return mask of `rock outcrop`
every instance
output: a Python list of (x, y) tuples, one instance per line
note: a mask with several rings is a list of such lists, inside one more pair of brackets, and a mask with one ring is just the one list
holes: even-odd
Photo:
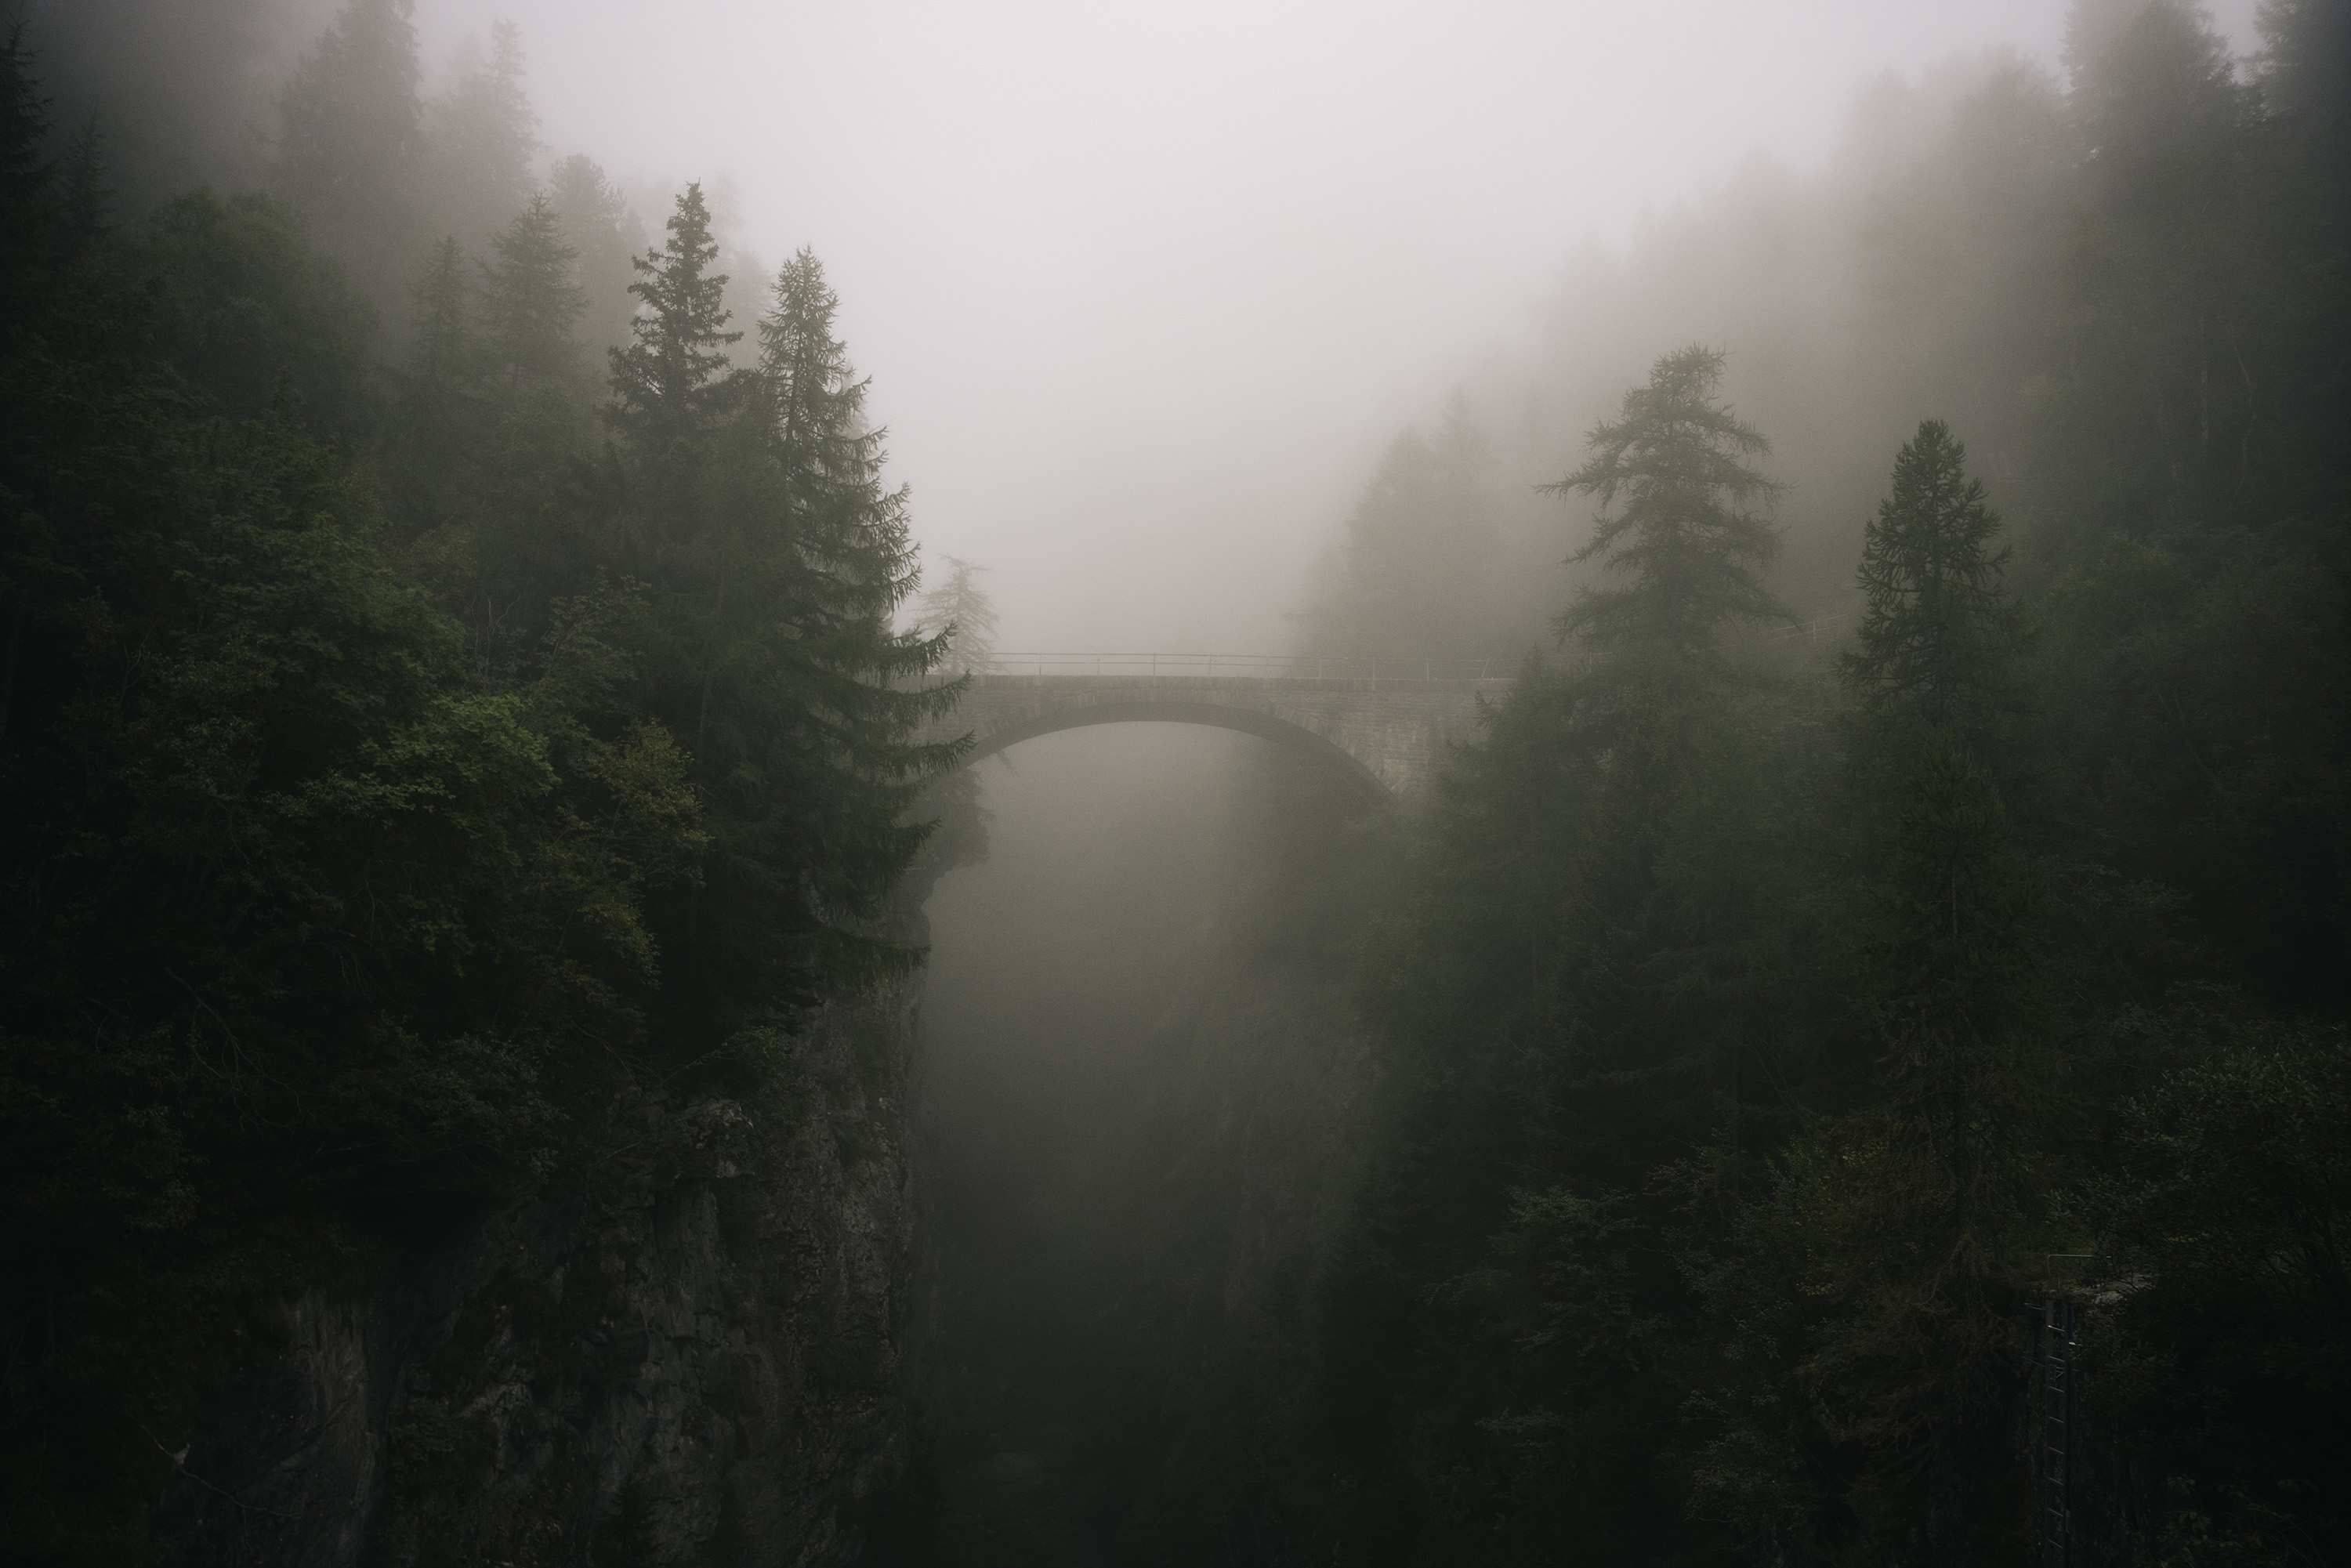
[(294, 1565), (493, 1563), (522, 1568), (689, 1563), (811, 1568), (856, 1561), (905, 1492), (930, 1343), (929, 1281), (910, 1101), (917, 978), (861, 1005), (826, 1008), (792, 1036), (774, 1089), (757, 1101), (646, 1099), (617, 1108), (593, 1162), (490, 1214), (365, 1290), (311, 1291), (285, 1308), (281, 1340), (214, 1404), (183, 1465), (172, 1512), (190, 1563)]

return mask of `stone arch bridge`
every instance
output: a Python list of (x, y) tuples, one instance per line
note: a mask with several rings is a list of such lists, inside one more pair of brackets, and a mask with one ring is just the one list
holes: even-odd
[(1407, 799), (1422, 790), (1445, 745), (1474, 733), (1479, 698), (1498, 699), (1510, 684), (1479, 661), (1297, 659), (1251, 655), (1176, 655), (998, 654), (986, 671), (977, 671), (958, 708), (931, 725), (921, 739), (939, 742), (971, 733), (973, 762), (1027, 739), (1066, 729), (1125, 722), (1180, 722), (1240, 731), (1327, 761), (1374, 799)]

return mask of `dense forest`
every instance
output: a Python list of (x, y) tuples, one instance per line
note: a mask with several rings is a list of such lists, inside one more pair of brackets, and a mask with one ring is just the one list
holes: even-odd
[[(2064, 83), (1995, 60), (1867, 127), (1901, 156), (1795, 188), (1742, 188), (1660, 225), (1621, 270), (1593, 264), (1575, 300), (1603, 332), (1664, 316), (1729, 328), (1717, 343), (1672, 350), (1560, 459), (1562, 430), (1482, 437), (1467, 400), (1396, 442), (1365, 490), (1304, 630), (1316, 649), (1501, 654), (1527, 643), (1524, 582), (1568, 545), (1575, 581), (1546, 639), (1424, 810), (1395, 824), (1385, 896), (1362, 897), (1363, 866), (1299, 862), (1289, 911), (1347, 939), (1381, 1065), (1375, 1163), (1355, 1233), (1325, 1284), (1327, 1437), (1389, 1485), (1298, 1506), (1359, 1552), (1427, 1562), (2015, 1562), (2040, 1550), (2045, 1301), (2077, 1311), (2074, 1561), (2337, 1563), (2351, 1547), (2344, 1490), (2351, 1042), (2346, 1042), (2346, 517), (2351, 517), (2351, 14), (2311, 0), (2264, 7), (2265, 53), (2241, 66), (2191, 7), (2077, 5)], [(1868, 485), (1855, 521), (1804, 528), (1783, 563), (1782, 520), (1817, 517)], [(1585, 362), (1549, 378), (1570, 404), (1592, 380)], [(1802, 440), (1774, 465), (1779, 413)]]
[[(1156, 1008), (1161, 1040), (1108, 1058), (1023, 1039), (1037, 1009), (967, 964), (950, 977), (1013, 1021), (941, 1080), (987, 1136), (940, 1159), (945, 1223), (1010, 1249), (967, 1269), (969, 1322), (1028, 1336), (1116, 1434), (1089, 1462), (1158, 1501), (1119, 1525), (1129, 1561), (1955, 1564), (2031, 1560), (2043, 1551), (2052, 1343), (2071, 1356), (2065, 1492), (2075, 1563), (2338, 1563), (2350, 1555), (2351, 1225), (2351, 6), (2270, 0), (2249, 60), (2181, 0), (2076, 0), (2061, 75), (1998, 57), (1874, 92), (1834, 166), (1802, 178), (1759, 166), (1566, 270), (1537, 343), (1482, 368), (1382, 455), (1297, 621), (1302, 653), (1480, 661), (1515, 679), (1423, 798), (1371, 810), (1294, 758), (1240, 763), (1226, 842), (1147, 911), (1121, 905), (1063, 934), (1115, 1031)], [(296, 5), (244, 0), (216, 30), (103, 0), (77, 26), (15, 27), (0, 57), (1, 835), (8, 894), (0, 974), (0, 1557), (52, 1563), (170, 1561), (166, 1497), (204, 1401), (275, 1342), (274, 1304), (306, 1285), (355, 1291), (459, 1222), (533, 1190), (594, 1195), (682, 1157), (674, 1107), (715, 1097), (778, 1119), (806, 1112), (796, 1044), (811, 1013), (921, 966), (919, 905), (939, 874), (986, 852), (980, 778), (922, 736), (988, 661), (996, 627), (977, 567), (956, 559), (928, 591), (816, 256), (747, 278), (697, 184), (650, 232), (603, 168), (541, 145), (514, 28), (428, 98), (406, 0), (350, 0), (298, 58), (270, 53)], [(1293, 1312), (1236, 1329), (1235, 1215), (1309, 1185), (1335, 1228), (1261, 1267)], [(420, 1396), (392, 1436), (390, 1486), (420, 1496), (478, 1462), (479, 1430)], [(1053, 1165), (1082, 1247), (1040, 1240), (1007, 1169)], [(1138, 954), (1210, 909), (1186, 1001)], [(1030, 1147), (1046, 1100), (1088, 1140)], [(932, 1561), (921, 1509), (891, 1550)], [(578, 1561), (648, 1561), (601, 1535)]]
[[(804, 251), (777, 271), (758, 319), (731, 326), (703, 193), (689, 185), (621, 292), (609, 261), (631, 247), (622, 204), (583, 159), (532, 191), (534, 140), (513, 33), (424, 124), (405, 5), (358, 0), (289, 81), (268, 194), (183, 191), (127, 223), (110, 208), (107, 131), (55, 127), (32, 42), (20, 26), (0, 57), (7, 325), (0, 350), (0, 570), (9, 621), (0, 769), (7, 886), (0, 1055), (6, 1555), (37, 1561), (149, 1561), (152, 1511), (203, 1396), (270, 1334), (268, 1301), (310, 1281), (360, 1278), (455, 1216), (535, 1182), (592, 1186), (659, 1129), (641, 1110), (716, 1084), (746, 1103), (792, 1092), (791, 1036), (801, 1010), (918, 961), (890, 901), (928, 832), (907, 809), (954, 753), (908, 738), (957, 688), (929, 676), (946, 643), (893, 626), (916, 578), (903, 492), (888, 488), (820, 264)], [(421, 1406), (393, 1466), (434, 1461)], [(625, 337), (590, 360), (592, 335), (611, 319)]]

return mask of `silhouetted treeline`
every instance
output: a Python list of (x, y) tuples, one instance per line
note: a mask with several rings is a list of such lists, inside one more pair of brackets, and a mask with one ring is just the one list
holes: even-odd
[[(1718, 349), (1673, 351), (1598, 424), (1558, 485), (1584, 586), (1405, 834), (1406, 871), (1364, 936), (1364, 1001), (1383, 1041), (1381, 1155), (1355, 1245), (1325, 1295), (1334, 1352), (1322, 1395), (1331, 1441), (1385, 1479), (1341, 1528), (1351, 1561), (1959, 1563), (2034, 1560), (2044, 1524), (2037, 1326), (2051, 1281), (2083, 1315), (2072, 1497), (2074, 1563), (2341, 1562), (2351, 1544), (2340, 1408), (2351, 1390), (2351, 1045), (2345, 1038), (2351, 521), (2351, 8), (2312, 1), (2264, 8), (2265, 53), (2242, 72), (2197, 11), (2162, 0), (2076, 7), (2064, 90), (2022, 67), (1994, 71), (1877, 206), (1864, 256), (1860, 366), (1834, 399), (1896, 404), (1909, 429), (1886, 443), (1835, 636), (1779, 636), (1839, 602), (1813, 559), (1775, 577), (1782, 519), (1819, 503), (1776, 482), (1768, 423), (1816, 420), (1818, 401), (1728, 398)], [(1421, 442), (1406, 439), (1366, 496), (1323, 627), (1443, 617), (1481, 536)]]
[[(601, 178), (576, 160), (537, 192), (515, 38), (421, 120), (403, 4), (354, 0), (286, 88), (279, 196), (185, 191), (130, 225), (109, 219), (104, 141), (54, 128), (22, 28), (1, 54), (0, 599), (8, 624), (0, 725), (0, 849), (7, 895), (0, 962), (1, 1536), (12, 1559), (125, 1563), (166, 1551), (153, 1517), (202, 1396), (271, 1333), (268, 1301), (304, 1284), (367, 1280), (398, 1247), (534, 1180), (592, 1192), (606, 1152), (661, 1135), (632, 1108), (692, 1094), (782, 1095), (796, 1011), (913, 963), (885, 902), (925, 839), (907, 808), (954, 753), (907, 738), (956, 689), (925, 682), (944, 643), (893, 630), (915, 558), (813, 256), (783, 267), (757, 323), (729, 324), (702, 193), (690, 185), (619, 301), (604, 245), (626, 233)], [(413, 317), (389, 365), (373, 308), (315, 237), (371, 266), (401, 263)], [(458, 159), (440, 208), (405, 199), (434, 157)], [(627, 320), (628, 340), (597, 365), (581, 340), (593, 319)], [(437, 239), (419, 214), (463, 215)]]

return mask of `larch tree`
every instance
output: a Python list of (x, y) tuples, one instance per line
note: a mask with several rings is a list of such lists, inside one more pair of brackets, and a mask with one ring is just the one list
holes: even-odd
[(977, 580), (987, 570), (955, 556), (946, 557), (946, 580), (922, 593), (915, 627), (927, 635), (945, 635), (948, 640), (950, 665), (958, 671), (985, 673), (991, 668), (998, 622), (988, 595)]
[(1717, 398), (1725, 355), (1695, 344), (1659, 360), (1647, 384), (1626, 392), (1618, 418), (1594, 427), (1586, 463), (1541, 492), (1595, 496), (1603, 507), (1591, 539), (1570, 559), (1577, 564), (1596, 559), (1623, 585), (1587, 589), (1559, 622), (1560, 633), (1598, 654), (1631, 657), (1657, 673), (1715, 668), (1720, 633), (1730, 625), (1786, 620), (1787, 612), (1764, 586), (1764, 574), (1777, 559), (1781, 540), (1767, 514), (1780, 488), (1751, 463), (1771, 453), (1770, 441)]

